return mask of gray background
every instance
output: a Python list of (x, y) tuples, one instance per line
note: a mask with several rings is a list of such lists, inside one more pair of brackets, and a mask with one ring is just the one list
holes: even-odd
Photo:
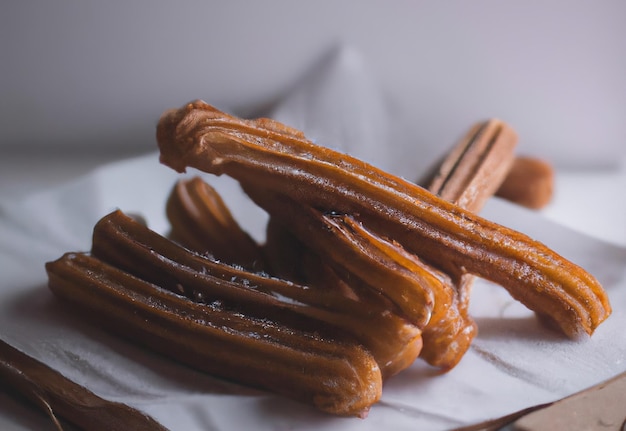
[(425, 151), (451, 143), (473, 122), (486, 117), (499, 117), (511, 123), (519, 132), (523, 152), (544, 156), (562, 167), (608, 166), (626, 154), (626, 2), (622, 1), (395, 1), (195, 1), (25, 1), (4, 2), (0, 9), (0, 155), (33, 154), (42, 157), (62, 154), (125, 155), (155, 150), (154, 127), (161, 112), (198, 97), (229, 111), (261, 107), (277, 98), (335, 44), (348, 44), (361, 53), (395, 108)]

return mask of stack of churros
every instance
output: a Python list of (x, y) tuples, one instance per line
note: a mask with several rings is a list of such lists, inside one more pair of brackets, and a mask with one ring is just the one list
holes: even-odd
[[(363, 417), (380, 398), (385, 380), (410, 366), (418, 358), (447, 371), (460, 361), (478, 330), (467, 309), (473, 278), (480, 277), (499, 284), (515, 298), (571, 339), (592, 333), (612, 312), (606, 293), (593, 276), (535, 240), (476, 215), (488, 198), (496, 194), (535, 208), (546, 202), (551, 189), (550, 168), (540, 161), (515, 156), (517, 134), (503, 121), (491, 120), (477, 124), (433, 171), (417, 183), (401, 179), (356, 159), (310, 142), (301, 132), (269, 119), (246, 120), (233, 117), (198, 100), (163, 114), (156, 133), (163, 163), (180, 172), (191, 168), (236, 179), (249, 197), (269, 214), (266, 241), (258, 245), (237, 222), (215, 190), (201, 178), (182, 179), (173, 187), (166, 206), (172, 229), (165, 237), (119, 211), (105, 216), (95, 227), (91, 252), (69, 253), (47, 265), (51, 291), (87, 316), (102, 316), (111, 330), (188, 365), (226, 379), (270, 391), (308, 403), (327, 413)], [(520, 188), (520, 175), (541, 185), (541, 197)]]

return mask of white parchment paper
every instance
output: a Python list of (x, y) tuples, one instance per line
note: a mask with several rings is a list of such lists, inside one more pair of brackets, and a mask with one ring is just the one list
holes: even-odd
[[(157, 153), (103, 167), (64, 186), (34, 194), (17, 201), (0, 203), (0, 337), (104, 397), (127, 403), (146, 412), (173, 430), (370, 430), (444, 430), (510, 413), (519, 409), (561, 398), (626, 370), (626, 249), (575, 231), (538, 213), (495, 199), (488, 204), (482, 215), (537, 238), (598, 277), (608, 292), (615, 311), (592, 338), (573, 342), (542, 327), (528, 310), (511, 299), (504, 289), (479, 279), (472, 293), (471, 313), (479, 325), (479, 334), (459, 366), (444, 375), (418, 360), (413, 366), (387, 382), (382, 398), (366, 419), (338, 418), (321, 414), (308, 407), (276, 396), (224, 382), (172, 362), (127, 343), (66, 312), (47, 289), (44, 262), (58, 258), (66, 251), (89, 250), (92, 227), (98, 219), (116, 208), (144, 215), (152, 228), (164, 234), (168, 227), (164, 214), (165, 198), (179, 175), (158, 163)], [(354, 52), (339, 49), (268, 114), (305, 130), (314, 140), (335, 142), (335, 147), (394, 171), (394, 156), (382, 142), (388, 142), (392, 133), (384, 99), (376, 94), (375, 83)], [(220, 190), (235, 215), (257, 238), (261, 239), (266, 216), (243, 196), (235, 183), (228, 178), (205, 177)], [(9, 430), (44, 429), (51, 424), (45, 419), (4, 396), (0, 397), (0, 428)], [(330, 116), (327, 109), (341, 99), (344, 104)], [(398, 168), (401, 175), (408, 175), (411, 170)], [(405, 159), (398, 166), (409, 166)]]

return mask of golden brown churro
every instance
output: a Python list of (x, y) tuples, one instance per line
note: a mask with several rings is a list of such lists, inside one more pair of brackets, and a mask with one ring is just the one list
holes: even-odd
[(514, 162), (505, 180), (496, 192), (496, 195), (505, 199), (532, 209), (540, 209), (549, 204), (553, 196), (554, 188), (554, 172), (552, 166), (544, 160), (530, 157), (517, 157)]
[(178, 181), (169, 196), (166, 205), (166, 213), (171, 225), (170, 237), (190, 249), (202, 253), (209, 253), (218, 259), (233, 264), (237, 264), (250, 269), (263, 269), (264, 265), (261, 250), (253, 239), (239, 226), (221, 197), (215, 189), (198, 177)]
[[(314, 405), (322, 411), (342, 415), (364, 415), (372, 404), (380, 398), (381, 388), (380, 371), (372, 355), (359, 344), (342, 335), (341, 331), (309, 318), (294, 319), (287, 325), (271, 317), (254, 317), (223, 305), (218, 301), (207, 304), (200, 304), (136, 277), (87, 254), (69, 252), (59, 259), (46, 265), (51, 290), (59, 297), (87, 316), (100, 317), (99, 321), (118, 334), (196, 368), (233, 381), (268, 390)], [(282, 310), (274, 310), (268, 316), (278, 316)], [(266, 304), (266, 311), (272, 308), (273, 304)]]
[(449, 152), (432, 177), (427, 177), (419, 182), (431, 192), (471, 212), (478, 213), (487, 201), (500, 187), (515, 161), (514, 150), (518, 140), (515, 131), (505, 123), (499, 120), (492, 119), (474, 125), (457, 145)]
[(187, 297), (193, 301), (204, 303), (219, 301), (225, 305), (257, 318), (272, 318), (289, 325), (300, 320), (312, 320), (348, 333), (370, 350), (385, 377), (394, 374), (412, 363), (421, 349), (421, 331), (401, 318), (392, 313), (379, 301), (358, 301), (345, 297), (337, 291), (306, 286), (252, 272), (192, 253), (134, 221), (117, 210), (101, 219), (94, 228), (92, 255), (135, 276)]
[(384, 172), (356, 159), (316, 145), (271, 121), (241, 120), (221, 112), (201, 101), (195, 101), (175, 111), (168, 111), (160, 120), (156, 133), (162, 162), (181, 172), (190, 166), (214, 174), (227, 174), (243, 183), (260, 184), (267, 189), (323, 211), (356, 214), (375, 231), (398, 242), (422, 258), (453, 274), (471, 273), (500, 284), (508, 290), (513, 297), (544, 316), (551, 316), (557, 326), (571, 338), (590, 333), (611, 314), (608, 297), (595, 278), (542, 244), (520, 233), (488, 221), (442, 199), (420, 187)]
[(285, 196), (268, 197), (266, 193), (245, 188), (258, 202), (262, 200), (264, 208), (315, 252), (323, 256), (329, 264), (349, 274), (348, 280), (358, 296), (363, 297), (365, 286), (389, 300), (391, 310), (395, 310), (422, 330), (423, 346), (421, 356), (432, 365), (447, 369), (457, 364), (471, 343), (476, 331), (474, 322), (459, 305), (459, 300), (451, 280), (447, 275), (425, 264), (418, 258), (395, 242), (381, 238), (351, 216), (332, 214), (322, 214), (313, 208), (300, 206)]

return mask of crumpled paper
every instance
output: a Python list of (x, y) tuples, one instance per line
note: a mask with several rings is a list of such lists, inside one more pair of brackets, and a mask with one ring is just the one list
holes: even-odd
[[(39, 192), (17, 201), (0, 202), (0, 337), (107, 399), (124, 402), (147, 413), (174, 431), (247, 429), (268, 430), (296, 429), (309, 430), (445, 430), (501, 416), (527, 407), (559, 399), (626, 371), (626, 310), (626, 248), (579, 233), (542, 215), (493, 198), (482, 213), (485, 217), (518, 230), (540, 240), (594, 274), (604, 284), (614, 308), (614, 313), (589, 340), (571, 341), (542, 327), (531, 312), (512, 299), (503, 288), (478, 279), (472, 293), (470, 311), (479, 326), (479, 334), (459, 365), (444, 375), (420, 361), (386, 383), (382, 398), (365, 419), (330, 417), (301, 404), (266, 393), (225, 382), (164, 359), (83, 322), (60, 305), (47, 289), (44, 262), (60, 257), (63, 252), (90, 249), (92, 225), (101, 217), (116, 208), (145, 216), (151, 228), (166, 234), (168, 227), (164, 212), (165, 198), (180, 175), (159, 164), (157, 153), (106, 166), (61, 187)], [(381, 143), (390, 142), (391, 119), (386, 103), (358, 54), (349, 49), (336, 49), (267, 115), (302, 128), (314, 140), (353, 154), (394, 172), (393, 152)], [(221, 193), (237, 218), (258, 239), (262, 239), (265, 214), (249, 202), (232, 180), (204, 175)], [(23, 430), (50, 427), (49, 420), (3, 395), (0, 400), (0, 429)]]

